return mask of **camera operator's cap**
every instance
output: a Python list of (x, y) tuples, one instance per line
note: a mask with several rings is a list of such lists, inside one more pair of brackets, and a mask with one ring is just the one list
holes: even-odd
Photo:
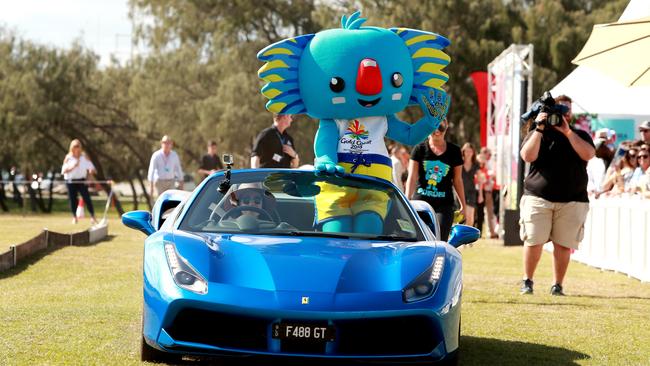
[(607, 137), (610, 138), (615, 137), (616, 135), (616, 131), (612, 129), (609, 129), (607, 133)]
[(597, 138), (600, 138), (607, 139), (609, 134), (609, 129), (607, 128), (600, 128), (602, 129), (598, 129), (595, 133), (595, 137)]
[(650, 120), (646, 120), (642, 122), (639, 127), (639, 131), (650, 130)]

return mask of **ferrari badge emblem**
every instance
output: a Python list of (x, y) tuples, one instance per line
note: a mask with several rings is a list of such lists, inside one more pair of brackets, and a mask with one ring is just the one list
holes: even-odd
[(309, 297), (305, 296), (303, 296), (301, 301), (301, 305), (302, 304), (304, 305), (309, 304), (309, 299), (310, 301)]

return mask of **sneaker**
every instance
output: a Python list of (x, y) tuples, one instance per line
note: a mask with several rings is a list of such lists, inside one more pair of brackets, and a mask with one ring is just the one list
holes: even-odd
[(524, 295), (525, 294), (533, 294), (533, 281), (529, 279), (524, 279), (526, 280), (522, 280), (522, 284), (520, 290), (520, 294)]
[(564, 292), (563, 294), (563, 289), (561, 285), (560, 284), (556, 284), (551, 287), (550, 294), (554, 296), (565, 296)]

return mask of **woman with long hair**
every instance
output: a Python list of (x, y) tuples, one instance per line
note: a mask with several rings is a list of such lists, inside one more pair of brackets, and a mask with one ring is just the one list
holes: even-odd
[(471, 143), (467, 142), (462, 146), (461, 151), (463, 158), (462, 178), (465, 194), (466, 204), (465, 208), (466, 218), (465, 225), (474, 226), (475, 220), (476, 206), (477, 208), (478, 193), (475, 182), (476, 174), (479, 168), (476, 157), (476, 151)]
[(465, 216), (465, 194), (462, 177), (462, 155), (459, 146), (445, 140), (445, 136), (448, 126), (448, 120), (443, 120), (438, 129), (431, 134), (428, 139), (414, 147), (409, 161), (406, 193), (407, 197), (426, 201), (434, 208), (441, 233), (439, 240), (446, 241), (453, 223), (455, 206), (453, 190), (455, 190), (460, 202), (460, 212)]
[(91, 218), (93, 224), (97, 223), (95, 218), (93, 205), (88, 190), (86, 182), (89, 176), (95, 174), (95, 168), (92, 162), (86, 156), (83, 152), (80, 140), (74, 138), (70, 144), (68, 153), (63, 161), (62, 172), (66, 181), (71, 210), (73, 218), (72, 222), (76, 224), (78, 220), (76, 213), (78, 202), (77, 194), (80, 194), (88, 208)]
[(630, 189), (630, 185), (634, 172), (638, 165), (637, 158), (638, 150), (630, 147), (623, 147), (623, 149), (628, 149), (620, 160), (612, 162), (613, 170), (611, 165), (603, 184), (603, 192), (610, 192), (615, 195), (628, 191)]

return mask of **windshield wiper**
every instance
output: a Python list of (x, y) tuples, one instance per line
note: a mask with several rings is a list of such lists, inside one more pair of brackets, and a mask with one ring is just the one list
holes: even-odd
[(334, 238), (349, 239), (354, 237), (348, 234), (337, 233), (331, 232), (305, 231), (293, 230), (291, 231), (285, 231), (263, 232), (254, 233), (257, 235), (262, 235), (285, 236), (298, 236), (321, 237), (330, 237)]
[(292, 232), (284, 233), (285, 235), (298, 236), (305, 236), (324, 237), (341, 238), (348, 239), (352, 236), (345, 234), (330, 232), (306, 231), (305, 231), (290, 231)]
[(344, 239), (367, 240), (397, 241), (408, 241), (413, 242), (417, 241), (417, 238), (392, 235), (386, 235), (370, 236), (366, 234), (325, 232), (315, 231), (303, 231), (295, 230), (291, 231), (264, 232), (254, 233), (257, 235), (296, 236), (323, 237), (339, 238)]
[(418, 241), (417, 238), (413, 237), (406, 237), (392, 234), (390, 235), (379, 235), (371, 238), (369, 239), (378, 240), (399, 241), (406, 241), (413, 242)]

